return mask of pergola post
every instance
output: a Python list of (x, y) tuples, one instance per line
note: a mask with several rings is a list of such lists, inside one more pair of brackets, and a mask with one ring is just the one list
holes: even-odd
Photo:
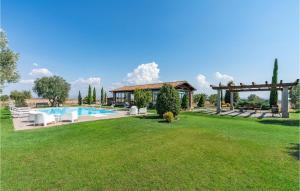
[(217, 100), (216, 107), (217, 113), (220, 113), (221, 111), (221, 91), (223, 90), (218, 89), (217, 92)]
[(230, 92), (230, 109), (233, 110), (234, 110), (234, 93), (232, 92)]
[(289, 118), (288, 105), (288, 87), (283, 87), (282, 93), (281, 106), (282, 118)]

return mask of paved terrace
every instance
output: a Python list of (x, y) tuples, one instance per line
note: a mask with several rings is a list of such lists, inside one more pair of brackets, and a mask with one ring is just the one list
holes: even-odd
[(248, 118), (250, 117), (262, 119), (265, 118), (281, 118), (281, 114), (273, 114), (269, 111), (268, 110), (264, 111), (265, 110), (255, 112), (255, 110), (249, 110), (242, 112), (241, 112), (238, 110), (233, 110), (217, 112), (214, 110), (202, 109), (204, 110), (197, 110), (199, 111), (206, 114), (213, 115), (227, 116), (236, 117), (241, 117)]
[[(26, 117), (21, 117), (19, 118), (13, 118), (14, 129), (17, 131), (21, 130), (25, 130), (41, 128), (46, 128), (50, 127), (63, 125), (67, 124), (71, 124), (71, 122), (59, 122), (48, 124), (47, 126), (43, 126), (39, 125), (34, 126), (32, 122), (28, 121), (28, 118)], [(79, 116), (79, 119), (74, 122), (75, 123), (91, 121), (106, 119), (111, 119), (116, 118), (127, 117), (131, 115), (128, 115), (128, 111), (116, 111), (116, 113), (114, 114), (103, 116), (98, 117), (92, 116)]]

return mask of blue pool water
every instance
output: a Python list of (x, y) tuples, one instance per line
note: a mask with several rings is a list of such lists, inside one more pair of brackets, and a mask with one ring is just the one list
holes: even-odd
[(69, 113), (73, 111), (77, 111), (79, 117), (80, 116), (92, 116), (101, 114), (102, 115), (107, 115), (114, 114), (115, 112), (111, 110), (98, 108), (84, 107), (58, 107), (54, 108), (46, 108), (40, 109), (37, 111), (48, 113), (46, 114), (62, 115), (66, 113)]

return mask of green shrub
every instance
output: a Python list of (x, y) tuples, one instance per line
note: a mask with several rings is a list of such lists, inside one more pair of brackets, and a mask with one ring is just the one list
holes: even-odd
[(217, 99), (218, 94), (217, 96), (217, 94), (213, 94), (211, 95), (210, 95), (208, 99), (209, 99), (210, 104), (212, 104), (216, 105)]
[(185, 110), (188, 109), (189, 105), (189, 99), (187, 95), (188, 94), (184, 94), (181, 101), (181, 108)]
[(205, 97), (204, 96), (200, 96), (200, 97), (197, 104), (198, 107), (204, 107), (205, 99)]
[(174, 120), (174, 116), (172, 112), (167, 112), (163, 114), (163, 118), (169, 123), (170, 123)]
[(290, 91), (289, 93), (291, 105), (293, 109), (295, 109), (299, 110), (300, 108), (300, 84), (297, 84), (299, 85), (293, 87)]
[(266, 110), (270, 109), (270, 108), (268, 100), (258, 99), (253, 99), (255, 100), (251, 99), (249, 100), (241, 99), (237, 104), (236, 106), (239, 108), (240, 107), (244, 107), (261, 108), (262, 110)]
[(201, 97), (204, 97), (204, 100), (207, 100), (208, 99), (208, 95), (204, 93), (199, 93), (201, 94), (194, 94), (193, 97), (193, 102), (197, 104), (198, 104), (199, 101)]
[(157, 99), (156, 107), (157, 113), (161, 116), (159, 117), (163, 117), (163, 114), (169, 111), (173, 113), (174, 116), (178, 115), (180, 111), (180, 103), (179, 94), (177, 90), (173, 87), (171, 85), (165, 84), (161, 87), (161, 88), (158, 94)]
[(148, 106), (148, 105), (151, 101), (151, 92), (147, 90), (137, 89), (134, 92), (134, 99), (135, 105), (139, 108), (137, 109), (143, 108)]

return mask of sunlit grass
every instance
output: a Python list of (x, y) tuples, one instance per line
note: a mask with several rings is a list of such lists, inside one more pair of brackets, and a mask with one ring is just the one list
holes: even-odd
[(299, 126), (299, 119), (297, 114), (292, 114), (292, 120), (264, 120), (210, 116), (197, 113), (182, 113), (177, 121), (171, 124), (165, 123), (154, 115), (143, 118), (135, 117), (88, 122), (43, 129), (16, 132), (12, 131), (12, 122), (6, 109), (1, 111), (1, 190), (298, 190), (298, 174), (299, 160), (297, 156), (299, 152), (298, 144)]

